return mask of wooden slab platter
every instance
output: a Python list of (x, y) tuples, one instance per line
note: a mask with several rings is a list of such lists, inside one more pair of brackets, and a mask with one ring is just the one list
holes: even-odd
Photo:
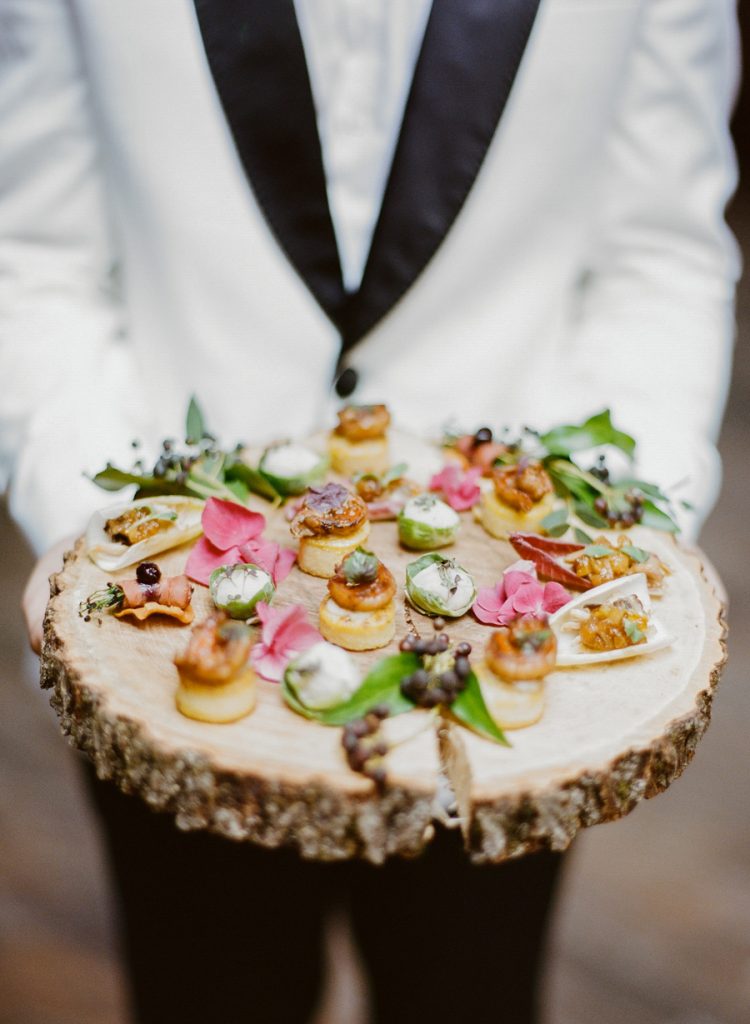
[[(636, 527), (633, 542), (654, 551), (673, 569), (656, 610), (675, 640), (674, 645), (651, 655), (594, 667), (559, 670), (548, 677), (546, 713), (537, 725), (509, 733), (511, 748), (496, 745), (452, 724), (437, 725), (418, 709), (384, 723), (389, 742), (411, 737), (386, 756), (388, 782), (384, 792), (346, 766), (339, 730), (301, 718), (284, 705), (278, 685), (260, 680), (258, 707), (251, 716), (231, 725), (211, 725), (183, 718), (173, 703), (178, 677), (171, 659), (187, 643), (187, 628), (157, 617), (140, 624), (106, 615), (84, 622), (78, 615), (78, 603), (108, 580), (133, 577), (133, 568), (106, 575), (86, 557), (82, 539), (66, 557), (63, 570), (52, 578), (41, 665), (42, 686), (49, 688), (65, 736), (92, 759), (99, 776), (144, 799), (155, 810), (172, 813), (180, 829), (207, 829), (235, 840), (248, 840), (270, 847), (292, 844), (307, 858), (330, 860), (361, 857), (377, 863), (394, 854), (412, 856), (424, 848), (446, 817), (441, 796), (447, 779), (455, 792), (459, 814), (447, 823), (462, 828), (468, 855), (476, 862), (497, 862), (545, 847), (562, 851), (581, 828), (622, 817), (640, 801), (664, 790), (687, 766), (709, 722), (712, 698), (725, 658), (725, 610), (705, 572), (700, 552), (679, 545), (670, 536)], [(464, 512), (459, 540), (450, 552), (474, 577), (478, 587), (497, 583), (504, 568), (517, 557), (507, 543), (492, 539)], [(396, 641), (408, 631), (407, 613), (421, 634), (431, 635), (431, 620), (404, 606), (404, 569), (417, 555), (400, 548), (394, 522), (374, 523), (368, 545), (390, 567), (400, 585)], [(276, 592), (275, 604), (302, 603), (314, 624), (327, 583), (294, 569)], [(440, 461), (436, 450), (399, 435), (392, 445), (393, 461), (409, 461), (412, 475), (421, 480)], [(490, 631), (468, 614), (445, 628), (453, 641), (465, 639), (482, 652)], [(267, 536), (289, 545), (288, 520), (259, 500), (254, 506), (268, 517)], [(165, 574), (182, 572), (189, 549), (186, 545), (157, 558)], [(208, 591), (197, 586), (193, 601), (198, 621), (210, 610)], [(353, 655), (364, 672), (389, 650)]]

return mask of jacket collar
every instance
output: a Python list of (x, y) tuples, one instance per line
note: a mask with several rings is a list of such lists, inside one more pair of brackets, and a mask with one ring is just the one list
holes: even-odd
[(195, 0), (196, 11), (211, 71), (243, 165), (259, 203), (278, 242), (322, 308), (341, 331), (344, 350), (357, 342), (396, 304), (427, 265), (457, 217), (479, 171), (511, 91), (541, 0), (433, 0), (361, 287), (354, 294), (345, 293), (330, 211), (311, 87), (292, 0)]

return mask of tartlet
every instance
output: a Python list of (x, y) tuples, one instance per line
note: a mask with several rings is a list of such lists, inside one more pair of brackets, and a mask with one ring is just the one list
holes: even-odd
[(555, 497), (552, 481), (541, 463), (531, 460), (523, 459), (515, 465), (494, 467), (491, 472), (492, 487), (484, 491), (480, 503), (475, 510), (476, 518), (491, 536), (505, 540), (510, 533), (521, 531), (534, 532), (553, 509)]
[(396, 585), (393, 575), (377, 557), (361, 548), (357, 548), (340, 563), (328, 584), (328, 595), (321, 604), (319, 615), (321, 634), (326, 640), (352, 651), (370, 650), (386, 646), (393, 638), (395, 631), (395, 606)]
[(487, 708), (496, 724), (503, 729), (522, 728), (536, 723), (544, 713), (545, 691), (544, 677), (555, 668), (557, 647), (555, 635), (545, 617), (525, 616), (494, 632), (487, 644), (484, 661), (477, 665), (476, 672)]
[(387, 469), (389, 461), (387, 431), (390, 424), (390, 415), (385, 405), (347, 405), (338, 412), (339, 423), (329, 436), (329, 449), (333, 471), (350, 477), (357, 473), (382, 473)]
[(344, 557), (366, 542), (370, 529), (366, 506), (363, 500), (338, 483), (329, 483), (322, 487), (310, 489), (305, 495), (290, 524), (291, 533), (299, 539), (298, 565), (301, 570), (317, 577), (330, 578)]
[(253, 641), (252, 631), (246, 624), (229, 618), (223, 612), (217, 612), (194, 627), (186, 651), (173, 659), (179, 673), (179, 682), (175, 697), (178, 710), (187, 717), (209, 723), (229, 723), (244, 717), (254, 710), (257, 698), (256, 673), (248, 661)]

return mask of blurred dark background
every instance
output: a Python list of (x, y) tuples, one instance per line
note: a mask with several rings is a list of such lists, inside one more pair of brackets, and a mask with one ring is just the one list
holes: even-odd
[[(546, 992), (547, 1024), (746, 1024), (750, 1018), (750, 778), (748, 774), (750, 691), (745, 683), (750, 654), (750, 589), (746, 524), (750, 495), (747, 468), (750, 415), (750, 281), (742, 282), (738, 302), (738, 339), (733, 382), (721, 442), (726, 477), (721, 499), (702, 536), (702, 544), (720, 572), (730, 594), (730, 660), (715, 705), (712, 725), (689, 771), (664, 796), (643, 805), (624, 821), (585, 832), (574, 845), (552, 940)], [(81, 794), (73, 760), (36, 685), (36, 659), (26, 652), (18, 603), (32, 557), (0, 507), (0, 883), (0, 1024), (126, 1024), (104, 869), (91, 818)], [(338, 970), (317, 1024), (360, 1024), (361, 981), (340, 928), (334, 927), (331, 939)], [(741, 163), (750, 181), (750, 86), (745, 87), (735, 114), (735, 135)], [(730, 209), (730, 221), (743, 249), (750, 247), (750, 184), (744, 182)], [(744, 13), (744, 53), (750, 53), (750, 18)]]

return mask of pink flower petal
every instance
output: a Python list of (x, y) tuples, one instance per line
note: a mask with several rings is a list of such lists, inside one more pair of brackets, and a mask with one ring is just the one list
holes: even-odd
[(544, 589), (544, 596), (543, 601), (544, 609), (547, 613), (551, 614), (558, 610), (565, 605), (571, 600), (571, 596), (565, 588), (560, 584), (556, 582), (548, 582)]
[(498, 620), (497, 616), (503, 603), (504, 597), (502, 593), (502, 583), (495, 587), (480, 588), (472, 610), (477, 618), (482, 622), (486, 624), (497, 624)]
[(202, 522), (204, 534), (215, 547), (225, 549), (243, 544), (259, 535), (266, 525), (265, 518), (260, 513), (254, 512), (244, 506), (234, 502), (216, 498), (209, 498), (206, 502), (202, 515)]
[(278, 586), (288, 576), (297, 558), (297, 553), (293, 548), (284, 547), (279, 549), (273, 573), (274, 582)]
[(533, 562), (526, 560), (519, 560), (503, 571), (503, 585), (507, 596), (511, 596), (523, 585), (528, 583), (537, 581), (537, 572)]
[(543, 603), (544, 591), (542, 585), (533, 581), (529, 581), (521, 584), (515, 592), (509, 598), (513, 607), (517, 614), (530, 614), (535, 615), (543, 613)]
[(239, 547), (231, 547), (227, 549), (220, 549), (213, 544), (204, 536), (199, 538), (189, 555), (184, 572), (191, 580), (208, 587), (211, 572), (219, 566), (240, 563), (242, 559)]
[(463, 511), (469, 509), (479, 500), (481, 493), (477, 481), (481, 473), (481, 467), (472, 467), (464, 472), (456, 463), (447, 463), (441, 471), (433, 476), (429, 483), (429, 490), (440, 492), (451, 507), (458, 511)]
[(254, 646), (251, 652), (251, 660), (256, 670), (262, 677), (271, 681), (279, 681), (288, 662), (295, 656), (321, 640), (320, 634), (307, 622), (305, 609), (298, 605), (291, 605), (281, 609), (273, 608), (264, 602), (259, 602), (255, 609), (261, 623), (261, 641)]
[(282, 548), (273, 541), (257, 538), (249, 541), (240, 548), (243, 561), (256, 564), (271, 575), (275, 584), (280, 584), (288, 575), (297, 557), (296, 550), (289, 548)]
[(262, 643), (258, 643), (251, 649), (251, 661), (257, 673), (263, 678), (272, 682), (280, 682), (290, 657), (284, 654), (280, 655), (273, 651), (268, 650)]
[(509, 597), (498, 611), (496, 618), (496, 624), (503, 626), (508, 625), (516, 619), (519, 614), (512, 597)]

